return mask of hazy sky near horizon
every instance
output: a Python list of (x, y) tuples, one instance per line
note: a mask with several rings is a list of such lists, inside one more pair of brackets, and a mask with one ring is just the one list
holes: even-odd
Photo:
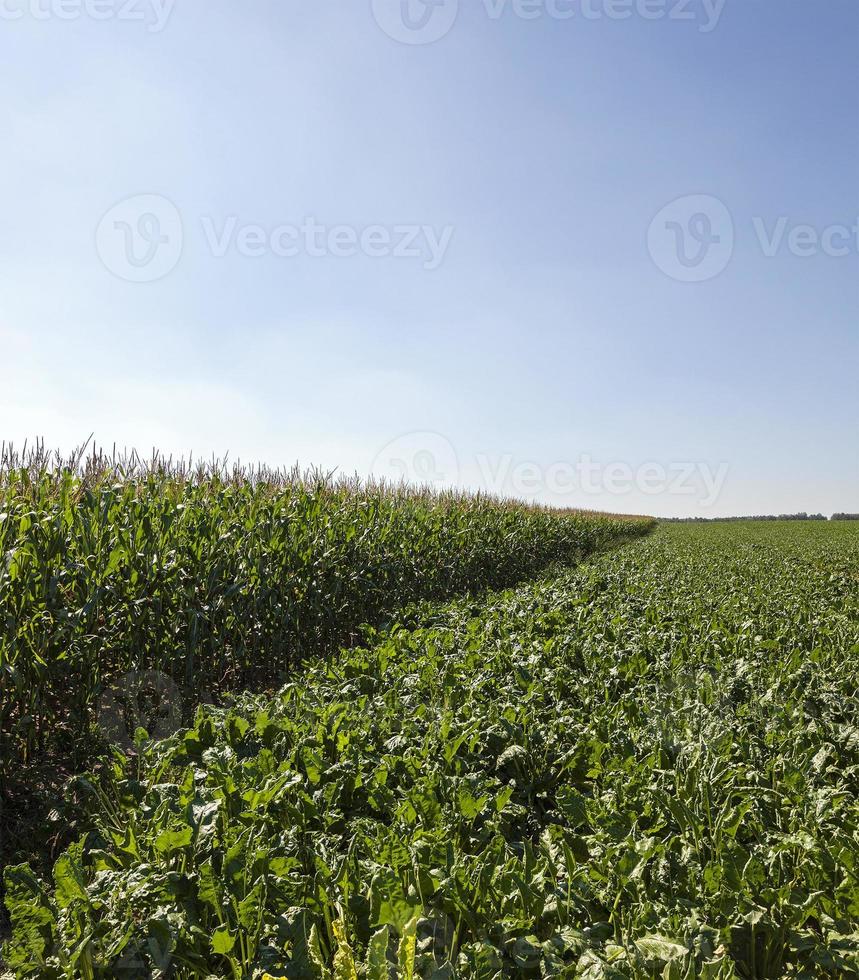
[(556, 504), (680, 516), (859, 509), (859, 3), (849, 0), (401, 0), (0, 0), (3, 155), (0, 236), (0, 440), (40, 437), (66, 450), (93, 434), (99, 444), (305, 465), (484, 488)]

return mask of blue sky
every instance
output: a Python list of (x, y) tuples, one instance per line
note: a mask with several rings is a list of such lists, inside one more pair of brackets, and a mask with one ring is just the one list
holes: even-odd
[(309, 465), (492, 489), (557, 504), (671, 515), (859, 509), (859, 279), (859, 65), (859, 5), (849, 0), (444, 0), (424, 11), (422, 1), (383, 0), (1, 0), (3, 205), (0, 239), (0, 340), (4, 354), (0, 438), (70, 447), (93, 433), (100, 444)]

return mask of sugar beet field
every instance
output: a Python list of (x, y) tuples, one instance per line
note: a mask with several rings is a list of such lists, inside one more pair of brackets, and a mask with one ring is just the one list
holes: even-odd
[(189, 473), (151, 466), (128, 475), (100, 461), (75, 474), (37, 466), (6, 466), (0, 488), (0, 737), (0, 846), (8, 916), (0, 975), (54, 978), (312, 978), (330, 980), (414, 978), (579, 977), (587, 980), (859, 977), (859, 522), (655, 525), (651, 522), (283, 474)]

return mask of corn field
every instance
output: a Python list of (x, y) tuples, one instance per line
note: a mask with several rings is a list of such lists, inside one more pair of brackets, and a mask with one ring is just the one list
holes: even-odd
[(179, 687), (189, 706), (239, 688), (265, 689), (282, 682), (307, 656), (329, 653), (358, 639), (362, 624), (382, 625), (388, 615), (410, 602), (506, 586), (530, 576), (554, 562), (570, 563), (618, 538), (646, 533), (651, 522), (529, 507), (491, 498), (358, 482), (317, 472), (254, 470), (213, 462), (203, 466), (156, 457), (149, 460), (98, 453), (63, 460), (38, 448), (20, 455), (4, 447), (0, 464), (0, 685), (0, 768), (26, 762), (61, 742), (66, 748), (91, 730), (99, 697), (114, 678), (130, 671), (161, 671)]

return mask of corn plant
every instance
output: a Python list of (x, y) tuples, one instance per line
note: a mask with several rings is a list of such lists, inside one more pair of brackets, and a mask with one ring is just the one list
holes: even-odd
[(0, 463), (0, 689), (0, 772), (83, 740), (96, 720), (96, 708), (113, 682), (131, 672), (154, 671), (166, 675), (189, 707), (232, 690), (276, 688), (310, 655), (330, 654), (356, 640), (364, 623), (378, 625), (406, 603), (504, 586), (533, 575), (553, 561), (569, 563), (621, 537), (648, 532), (652, 522), (536, 508), (497, 499), (338, 479), (316, 472), (249, 470), (215, 463), (199, 467), (171, 460), (106, 457), (100, 454), (63, 460), (38, 449), (22, 457), (4, 449)]

